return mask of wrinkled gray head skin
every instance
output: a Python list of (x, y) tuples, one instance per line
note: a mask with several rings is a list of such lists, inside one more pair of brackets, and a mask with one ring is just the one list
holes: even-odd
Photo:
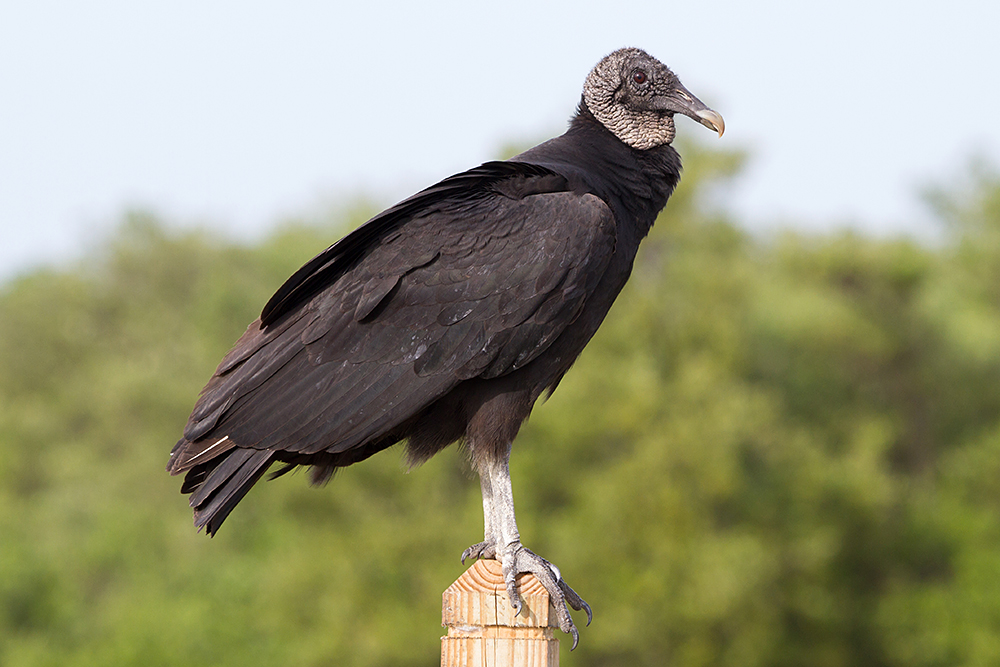
[(681, 113), (718, 132), (720, 137), (725, 129), (721, 115), (709, 109), (681, 85), (676, 75), (666, 66), (641, 49), (625, 48), (611, 53), (599, 62), (588, 76), (584, 85), (584, 102), (596, 119), (623, 142), (636, 149), (644, 150), (671, 143), (675, 137), (674, 114)]

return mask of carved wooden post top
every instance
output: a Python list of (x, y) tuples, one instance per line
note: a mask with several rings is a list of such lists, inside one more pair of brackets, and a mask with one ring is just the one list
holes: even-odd
[(558, 640), (554, 635), (554, 611), (551, 607), (548, 593), (533, 575), (523, 574), (518, 576), (518, 590), (523, 602), (521, 614), (516, 616), (508, 598), (500, 563), (494, 560), (478, 560), (443, 593), (442, 624), (448, 628), (448, 635), (442, 638), (442, 667), (464, 667), (530, 665), (534, 667), (558, 667)]

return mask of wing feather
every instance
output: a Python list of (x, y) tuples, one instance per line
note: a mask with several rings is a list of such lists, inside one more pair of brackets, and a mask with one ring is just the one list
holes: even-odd
[[(271, 299), (259, 324), (252, 325), (219, 367), (198, 402), (184, 435), (191, 447), (179, 446), (170, 471), (181, 472), (209, 438), (228, 437), (237, 448), (304, 454), (344, 452), (388, 435), (469, 377), (499, 377), (535, 360), (576, 318), (614, 253), (615, 225), (610, 209), (596, 196), (565, 191), (534, 192), (522, 186), (526, 194), (517, 198), (498, 194), (440, 202), (415, 212), (402, 205), (394, 207), (395, 226), (367, 225), (312, 260)], [(375, 246), (366, 250), (358, 237)], [(263, 463), (251, 470), (254, 480)]]

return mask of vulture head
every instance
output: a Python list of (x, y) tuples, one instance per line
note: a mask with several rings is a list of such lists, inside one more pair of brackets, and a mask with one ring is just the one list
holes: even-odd
[(688, 91), (670, 69), (641, 49), (625, 48), (611, 53), (599, 62), (588, 76), (584, 85), (584, 103), (597, 120), (623, 142), (636, 149), (644, 150), (671, 143), (675, 136), (674, 115), (678, 113), (688, 116), (722, 135), (725, 128), (722, 116), (710, 109)]

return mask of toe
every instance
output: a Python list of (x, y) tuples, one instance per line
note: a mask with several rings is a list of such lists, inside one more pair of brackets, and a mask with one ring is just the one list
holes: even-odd
[(472, 558), (476, 558), (481, 551), (483, 546), (482, 543), (475, 545), (473, 545), (464, 550), (461, 556), (461, 561), (464, 566), (467, 559)]
[(576, 611), (585, 610), (588, 619), (587, 624), (589, 626), (592, 621), (592, 612), (590, 607), (565, 581), (560, 579), (559, 586), (565, 597), (566, 603), (570, 605)]
[(462, 554), (461, 561), (464, 565), (466, 560), (470, 558), (489, 559), (495, 559), (495, 550), (493, 546), (486, 542), (481, 542), (467, 548)]
[(518, 572), (517, 568), (512, 565), (507, 565), (514, 560), (509, 558), (508, 561), (503, 563), (503, 572), (506, 590), (510, 602), (515, 611), (515, 617), (521, 613), (523, 605), (518, 592), (516, 579)]
[(548, 592), (560, 628), (563, 632), (572, 635), (574, 649), (579, 641), (579, 633), (570, 615), (569, 608), (586, 611), (589, 625), (592, 619), (592, 613), (589, 606), (562, 578), (558, 569), (546, 560), (520, 545), (517, 548), (503, 554), (503, 570), (509, 596), (515, 608), (519, 612), (521, 608), (520, 600), (517, 596), (515, 580), (518, 573), (532, 573)]

